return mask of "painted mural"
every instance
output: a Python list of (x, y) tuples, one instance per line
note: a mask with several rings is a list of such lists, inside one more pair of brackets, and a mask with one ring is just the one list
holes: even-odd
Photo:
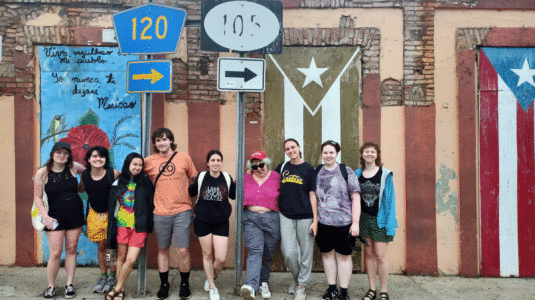
[[(84, 159), (87, 148), (99, 145), (109, 149), (111, 166), (121, 171), (124, 158), (131, 152), (141, 152), (141, 100), (139, 94), (128, 94), (126, 90), (126, 69), (128, 61), (140, 59), (135, 55), (120, 55), (116, 47), (80, 47), (40, 46), (39, 50), (41, 90), (41, 165), (46, 163), (53, 144), (58, 141), (68, 142), (72, 147), (73, 160), (85, 165)], [(97, 245), (88, 240), (84, 225), (78, 248), (78, 265), (97, 264)], [(43, 261), (48, 261), (49, 253), (48, 244), (43, 242)], [(84, 192), (82, 196), (85, 206), (87, 198)], [(46, 241), (45, 233), (42, 240)]]
[[(281, 55), (267, 55), (266, 60), (267, 65), (266, 78), (264, 136), (265, 150), (272, 159), (275, 165), (287, 159), (283, 150), (283, 141), (287, 138), (294, 138), (299, 141), (304, 159), (314, 166), (322, 163), (320, 147), (323, 142), (331, 139), (339, 142), (342, 148), (337, 160), (355, 169), (359, 166), (359, 114), (361, 89), (361, 53), (359, 47), (286, 47)], [(321, 255), (315, 245), (313, 271), (322, 271)], [(275, 255), (274, 269), (281, 271), (285, 270), (282, 255)], [(354, 270), (360, 270), (360, 255), (353, 255)]]
[(535, 276), (535, 232), (534, 228), (535, 204), (535, 116), (533, 103), (535, 96), (535, 48), (482, 48), (479, 54), (480, 96), (480, 167), (482, 276), (511, 276), (530, 277)]

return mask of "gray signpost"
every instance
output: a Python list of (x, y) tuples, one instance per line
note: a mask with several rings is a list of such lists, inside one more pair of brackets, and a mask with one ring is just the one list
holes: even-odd
[[(265, 83), (265, 60), (261, 71), (257, 70), (257, 63), (244, 58), (244, 53), (282, 53), (282, 16), (283, 6), (281, 1), (263, 0), (236, 1), (231, 0), (206, 0), (202, 2), (201, 15), (201, 50), (221, 52), (238, 52), (240, 62), (236, 64), (224, 65), (222, 69), (218, 69), (218, 91), (234, 91), (238, 92), (237, 103), (236, 196), (235, 227), (235, 293), (238, 294), (243, 281), (242, 277), (243, 261), (243, 230), (241, 221), (244, 190), (244, 167), (245, 163), (244, 154), (245, 126), (245, 91), (252, 91), (259, 92), (264, 91)], [(218, 62), (219, 68), (221, 68), (221, 58)]]
[[(148, 66), (148, 70), (141, 72), (132, 72), (128, 67), (127, 84), (129, 93), (145, 93), (145, 98), (142, 107), (142, 147), (141, 154), (145, 157), (150, 155), (152, 114), (152, 93), (171, 93), (172, 81), (172, 65), (170, 61), (152, 61), (152, 54), (158, 54), (173, 53), (177, 51), (181, 33), (185, 23), (187, 14), (185, 9), (164, 6), (157, 4), (151, 4), (152, 0), (148, 0), (148, 4), (114, 14), (113, 21), (115, 31), (121, 54), (146, 54), (146, 60), (130, 62), (139, 65)], [(138, 257), (138, 294), (146, 294), (146, 247), (142, 248)], [(163, 68), (164, 72), (160, 73), (156, 69)]]

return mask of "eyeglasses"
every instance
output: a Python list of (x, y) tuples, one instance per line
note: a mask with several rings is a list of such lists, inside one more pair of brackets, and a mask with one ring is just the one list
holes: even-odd
[(265, 164), (266, 163), (261, 163), (257, 165), (253, 165), (250, 167), (254, 170), (257, 170), (258, 168), (262, 168), (260, 169), (264, 168)]

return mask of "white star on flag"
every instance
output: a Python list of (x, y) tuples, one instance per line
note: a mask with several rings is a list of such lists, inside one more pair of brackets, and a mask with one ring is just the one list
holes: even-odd
[(297, 68), (299, 71), (306, 75), (306, 77), (302, 89), (306, 86), (312, 81), (316, 82), (316, 83), (322, 87), (323, 87), (320, 75), (329, 69), (330, 68), (317, 68), (314, 57), (312, 57), (312, 59), (310, 63), (309, 68)]
[(535, 86), (535, 81), (534, 83), (533, 77), (535, 74), (535, 69), (530, 69), (527, 58), (526, 58), (524, 63), (522, 69), (510, 69), (519, 76), (518, 86), (519, 86), (525, 82), (529, 83), (533, 86)]

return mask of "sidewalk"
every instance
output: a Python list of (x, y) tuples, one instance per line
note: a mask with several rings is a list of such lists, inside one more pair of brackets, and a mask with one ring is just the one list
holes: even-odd
[[(512, 278), (466, 278), (449, 276), (437, 277), (392, 275), (389, 282), (389, 293), (391, 299), (482, 299), (486, 300), (497, 299), (535, 299), (535, 278), (524, 279)], [(43, 292), (46, 286), (46, 268), (42, 267), (25, 268), (0, 266), (0, 299), (43, 299)], [(74, 285), (77, 293), (75, 299), (104, 299), (103, 295), (91, 293), (91, 289), (99, 275), (99, 270), (95, 267), (79, 267), (76, 272)], [(137, 270), (133, 271), (126, 285), (126, 299), (155, 299), (155, 295), (159, 287), (159, 278), (157, 270), (150, 269), (147, 273), (147, 295), (136, 295), (137, 285)], [(270, 283), (273, 300), (294, 299), (287, 292), (291, 279), (291, 274), (287, 273), (273, 273)], [(219, 277), (216, 282), (222, 300), (229, 299), (241, 299), (233, 294), (234, 286), (234, 270), (229, 269), (224, 271)], [(191, 272), (190, 281), (192, 292), (192, 300), (202, 299), (208, 300), (208, 293), (203, 290), (205, 278), (204, 274), (200, 269)], [(307, 299), (320, 299), (327, 286), (323, 273), (313, 273), (307, 292)], [(367, 279), (365, 274), (354, 274), (349, 288), (351, 300), (360, 300), (367, 290)], [(171, 290), (171, 300), (178, 300), (178, 288), (180, 281), (179, 271), (173, 268), (170, 272)], [(63, 287), (65, 283), (65, 272), (63, 267), (58, 274), (57, 287), (61, 287), (57, 299), (63, 299)], [(256, 299), (262, 299), (257, 295)]]

